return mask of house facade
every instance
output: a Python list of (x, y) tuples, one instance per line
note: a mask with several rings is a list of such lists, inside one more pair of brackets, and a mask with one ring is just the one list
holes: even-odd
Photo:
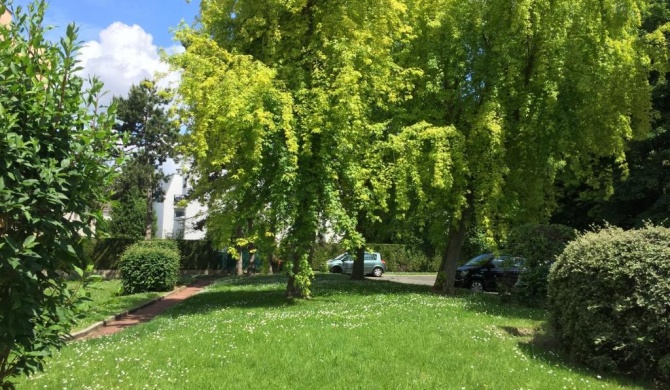
[(187, 182), (183, 176), (174, 173), (168, 181), (163, 184), (163, 189), (164, 197), (163, 202), (154, 202), (153, 208), (157, 217), (157, 230), (155, 238), (164, 239), (180, 239), (193, 240), (204, 239), (206, 234), (204, 227), (198, 228), (199, 223), (201, 226), (207, 214), (207, 207), (195, 201), (187, 201), (186, 196), (189, 190), (187, 186)]

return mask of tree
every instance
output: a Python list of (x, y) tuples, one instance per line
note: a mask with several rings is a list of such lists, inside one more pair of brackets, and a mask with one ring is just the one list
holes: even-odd
[[(146, 220), (147, 212), (150, 212), (152, 216), (152, 236), (155, 232), (156, 228), (156, 221), (153, 209), (147, 210), (146, 196), (145, 191), (146, 187), (151, 185), (145, 181), (149, 177), (146, 173), (146, 167), (138, 163), (135, 159), (130, 159), (121, 167), (121, 173), (116, 179), (112, 188), (111, 221), (109, 221), (109, 233), (114, 237), (118, 237), (140, 239), (145, 238), (146, 232)], [(153, 200), (161, 195), (156, 188), (153, 195)]]
[[(594, 224), (605, 222), (627, 229), (644, 227), (645, 221), (670, 226), (670, 172), (668, 168), (670, 160), (670, 85), (667, 81), (669, 75), (652, 70), (648, 77), (653, 86), (652, 102), (655, 115), (652, 125), (652, 130), (645, 139), (631, 141), (627, 146), (627, 166), (623, 169), (602, 169), (602, 180), (586, 183), (561, 183), (557, 211), (552, 217), (553, 221), (564, 223), (579, 229), (585, 229)], [(648, 35), (657, 32), (667, 34), (667, 26), (670, 21), (670, 6), (666, 0), (651, 1), (643, 15), (642, 28)], [(602, 165), (606, 168), (612, 163), (603, 160)], [(611, 182), (611, 186), (601, 184)]]
[[(46, 40), (42, 23), (46, 6), (43, 0), (29, 4), (27, 13), (19, 7), (13, 10), (13, 20), (8, 29), (0, 26), (0, 197), (0, 387), (13, 388), (9, 381), (14, 376), (31, 373), (42, 368), (45, 358), (64, 343), (63, 338), (70, 330), (75, 318), (79, 301), (76, 294), (68, 289), (64, 275), (82, 275), (86, 262), (82, 255), (80, 233), (91, 235), (90, 222), (101, 217), (100, 206), (106, 202), (105, 190), (110, 184), (114, 168), (111, 163), (117, 139), (110, 129), (114, 123), (113, 108), (105, 111), (97, 104), (102, 85), (96, 80), (90, 80), (90, 89), (82, 93), (83, 80), (75, 74), (79, 68), (75, 57), (78, 47), (76, 26), (68, 25), (64, 37), (57, 44)], [(6, 5), (0, 5), (0, 14), (4, 13)]]
[(393, 64), (392, 52), (396, 44), (404, 42), (407, 29), (401, 20), (406, 7), (398, 0), (368, 1), (317, 0), (264, 2), (222, 0), (202, 3), (200, 19), (203, 27), (197, 31), (185, 27), (177, 35), (186, 47), (186, 52), (172, 57), (172, 63), (183, 71), (180, 93), (188, 110), (189, 131), (184, 153), (193, 158), (192, 168), (197, 179), (195, 191), (217, 215), (209, 220), (208, 231), (217, 230), (219, 239), (227, 241), (246, 220), (270, 214), (275, 233), (284, 232), (282, 246), (285, 257), (291, 260), (287, 296), (308, 296), (311, 273), (309, 259), (318, 229), (327, 224), (346, 238), (350, 247), (361, 252), (365, 242), (361, 222), (374, 217), (377, 210), (384, 209), (389, 179), (383, 172), (378, 146), (384, 137), (391, 103), (403, 100), (407, 94), (404, 72)]
[(118, 106), (117, 123), (114, 129), (129, 138), (128, 152), (132, 157), (132, 164), (131, 169), (136, 180), (133, 185), (138, 185), (144, 195), (146, 206), (144, 225), (144, 239), (150, 239), (152, 234), (153, 214), (152, 204), (155, 199), (159, 199), (162, 195), (161, 182), (166, 176), (158, 169), (172, 154), (179, 135), (179, 128), (178, 123), (169, 117), (167, 106), (170, 102), (169, 93), (165, 91), (159, 91), (153, 82), (145, 80), (137, 85), (131, 86), (127, 98), (115, 97), (113, 102)]
[[(444, 223), (441, 241), (447, 243), (435, 290), (452, 292), (458, 257), (469, 223), (474, 220), (485, 231), (501, 230), (510, 223), (545, 221), (549, 216), (554, 197), (553, 186), (556, 174), (568, 172), (578, 178), (595, 177), (594, 163), (607, 156), (621, 166), (625, 165), (625, 145), (627, 140), (648, 134), (651, 111), (647, 75), (653, 64), (664, 64), (665, 41), (662, 35), (639, 35), (639, 17), (645, 3), (638, 1), (532, 1), (520, 3), (498, 0), (488, 1), (419, 0), (408, 2), (416, 38), (404, 54), (403, 66), (420, 68), (423, 73), (416, 84), (414, 98), (405, 105), (407, 127), (400, 126), (399, 137), (433, 137), (430, 132), (443, 132), (442, 140), (429, 148), (441, 147), (439, 163), (418, 170), (425, 175), (435, 170), (450, 181), (409, 181), (406, 193), (420, 193), (442, 187), (442, 197), (452, 200), (446, 204), (433, 195), (421, 197), (427, 219)], [(425, 121), (424, 129), (417, 134), (416, 121)]]

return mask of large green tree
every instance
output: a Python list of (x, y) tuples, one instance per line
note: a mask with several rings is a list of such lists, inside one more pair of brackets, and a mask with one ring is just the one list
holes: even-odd
[[(553, 183), (558, 172), (568, 172), (576, 178), (594, 177), (594, 164), (608, 156), (618, 165), (625, 166), (625, 145), (628, 140), (648, 133), (651, 112), (648, 74), (654, 64), (663, 63), (665, 44), (663, 36), (658, 34), (639, 35), (640, 15), (646, 4), (642, 1), (563, 1), (535, 0), (519, 2), (502, 1), (408, 0), (415, 38), (404, 55), (404, 66), (422, 69), (423, 74), (416, 84), (414, 99), (404, 106), (408, 124), (424, 121), (428, 124), (419, 129), (414, 125), (401, 128), (398, 137), (436, 137), (425, 131), (441, 132), (442, 140), (429, 146), (430, 151), (440, 146), (437, 157), (445, 159), (441, 167), (434, 164), (418, 168), (425, 176), (437, 168), (445, 178), (431, 182), (414, 180), (403, 186), (425, 206), (427, 220), (443, 225), (441, 240), (446, 246), (436, 290), (451, 292), (459, 254), (469, 223), (476, 222), (484, 232), (499, 230), (506, 224), (547, 220), (553, 203)], [(438, 187), (446, 203), (434, 195), (421, 195)], [(409, 173), (412, 165), (404, 163)]]
[(392, 104), (407, 98), (406, 74), (393, 63), (392, 51), (406, 40), (407, 29), (404, 24), (405, 6), (398, 0), (369, 1), (313, 0), (255, 2), (251, 1), (217, 0), (201, 2), (201, 30), (183, 29), (177, 36), (186, 45), (186, 52), (172, 58), (173, 63), (183, 70), (180, 94), (189, 110), (189, 134), (185, 151), (193, 160), (192, 168), (197, 179), (196, 190), (219, 218), (210, 218), (210, 230), (217, 229), (221, 240), (228, 240), (244, 220), (271, 210), (275, 232), (282, 233), (284, 254), (293, 263), (289, 270), (288, 296), (308, 296), (311, 271), (308, 258), (318, 230), (327, 226), (344, 236), (352, 249), (356, 248), (361, 256), (364, 244), (363, 221), (375, 218), (376, 211), (384, 208), (389, 181), (387, 175), (378, 175), (382, 168), (378, 141), (384, 139)]
[[(90, 223), (101, 216), (100, 210), (114, 170), (111, 157), (114, 153), (117, 139), (111, 130), (114, 121), (113, 110), (106, 111), (98, 105), (98, 95), (103, 85), (91, 79), (90, 90), (82, 92), (83, 80), (77, 76), (77, 29), (72, 25), (68, 26), (62, 39), (57, 44), (46, 40), (42, 23), (46, 6), (43, 0), (29, 4), (27, 12), (17, 7), (13, 12), (13, 20), (8, 27), (0, 26), (0, 388), (11, 388), (10, 378), (17, 375), (31, 373), (42, 368), (45, 358), (64, 344), (64, 338), (74, 322), (78, 298), (67, 286), (64, 275), (81, 275), (86, 265), (81, 249), (81, 234), (91, 234)], [(0, 3), (0, 16), (11, 5), (10, 1)]]
[[(594, 224), (600, 224), (604, 221), (627, 229), (644, 226), (646, 220), (670, 227), (670, 85), (667, 80), (669, 75), (655, 70), (649, 74), (649, 80), (654, 86), (652, 94), (653, 108), (656, 114), (652, 123), (652, 131), (643, 139), (630, 142), (626, 153), (628, 165), (625, 169), (608, 169), (608, 161), (602, 161), (603, 168), (600, 180), (591, 183), (581, 182), (576, 184), (572, 182), (560, 183), (560, 196), (557, 212), (551, 217), (554, 221), (585, 229)], [(667, 34), (667, 25), (670, 21), (670, 4), (665, 0), (653, 0), (644, 12), (642, 27), (645, 33), (651, 34), (657, 31)], [(602, 185), (603, 181), (612, 185)]]
[(146, 207), (144, 222), (144, 239), (151, 239), (154, 212), (152, 205), (153, 201), (163, 196), (161, 184), (165, 177), (160, 167), (169, 157), (173, 157), (173, 151), (179, 136), (179, 129), (178, 122), (170, 118), (169, 109), (170, 97), (168, 91), (160, 91), (154, 82), (145, 80), (136, 85), (131, 86), (127, 97), (114, 97), (114, 102), (117, 106), (117, 122), (114, 127), (116, 131), (127, 137), (128, 141), (126, 153), (132, 157), (129, 164), (125, 169), (129, 171), (129, 177), (121, 179), (120, 187), (130, 189), (138, 187), (144, 195)]

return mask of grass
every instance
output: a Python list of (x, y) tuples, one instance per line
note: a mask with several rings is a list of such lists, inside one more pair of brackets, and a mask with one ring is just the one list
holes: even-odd
[(430, 287), (379, 281), (351, 282), (346, 276), (318, 274), (313, 287), (316, 298), (289, 303), (284, 298), (285, 278), (281, 276), (260, 276), (248, 278), (224, 278), (202, 293), (177, 305), (154, 320), (109, 337), (72, 343), (48, 362), (46, 372), (20, 381), (17, 388), (35, 389), (54, 388), (93, 389), (488, 389), (642, 389), (646, 385), (588, 370), (568, 363), (543, 343), (537, 343), (532, 333), (545, 321), (543, 311), (499, 304), (497, 296), (465, 293), (456, 297), (441, 297), (430, 293)]
[(89, 285), (88, 291), (92, 300), (90, 304), (90, 308), (85, 317), (79, 319), (73, 331), (82, 330), (95, 323), (106, 319), (113, 315), (126, 311), (146, 302), (166, 294), (163, 292), (157, 292), (143, 293), (128, 295), (119, 295), (121, 284), (121, 280), (104, 280), (95, 282)]

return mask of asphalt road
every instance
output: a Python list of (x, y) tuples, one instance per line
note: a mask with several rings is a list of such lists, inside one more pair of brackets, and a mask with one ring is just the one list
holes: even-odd
[(379, 278), (371, 277), (367, 278), (373, 280), (379, 280), (390, 281), (400, 283), (433, 286), (437, 276), (437, 274), (429, 275), (393, 275), (385, 274)]

